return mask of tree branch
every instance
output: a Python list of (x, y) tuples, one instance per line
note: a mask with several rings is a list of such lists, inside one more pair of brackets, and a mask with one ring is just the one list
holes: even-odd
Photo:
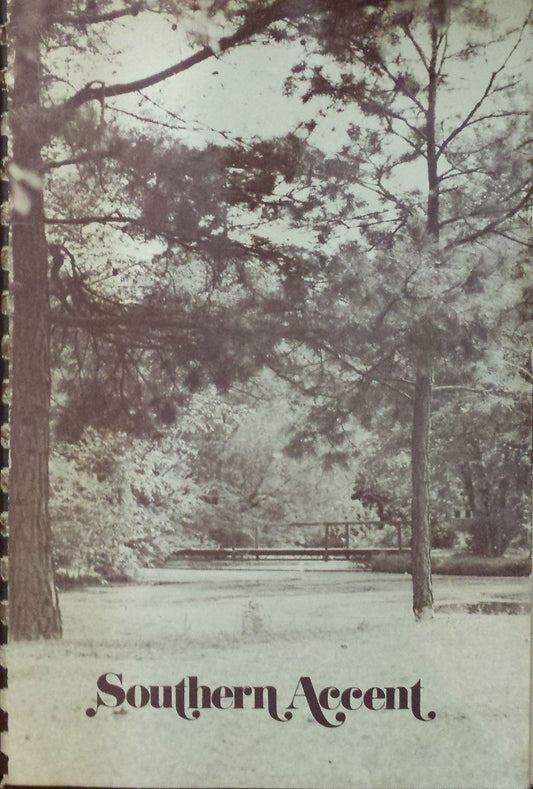
[(419, 43), (415, 39), (407, 22), (402, 25), (402, 28), (407, 37), (411, 42), (416, 50), (419, 56), (421, 61), (426, 69), (429, 70), (429, 64), (427, 59)]
[[(274, 0), (273, 4), (249, 12), (244, 22), (232, 35), (221, 38), (215, 51), (211, 46), (205, 46), (195, 53), (163, 70), (130, 82), (111, 85), (89, 83), (83, 88), (53, 110), (58, 112), (71, 111), (84, 104), (94, 100), (101, 101), (106, 98), (128, 94), (150, 87), (188, 70), (192, 67), (214, 56), (247, 41), (254, 35), (262, 32), (273, 23), (285, 19), (297, 19), (317, 11), (322, 6), (318, 0), (302, 4), (296, 0)], [(373, 6), (386, 7), (391, 0), (356, 0), (357, 7), (362, 8)]]
[[(183, 72), (215, 55), (214, 50), (209, 46), (205, 46), (197, 52), (165, 69), (143, 78), (126, 83), (97, 87), (90, 83), (71, 97), (57, 109), (73, 109), (89, 101), (127, 94), (150, 87)], [(276, 0), (273, 4), (252, 16), (232, 35), (219, 39), (218, 52), (223, 52), (245, 41), (255, 34), (261, 32), (272, 23), (281, 19), (287, 14), (290, 4), (287, 0)]]
[(444, 249), (445, 252), (454, 247), (475, 241), (483, 236), (497, 231), (499, 227), (504, 221), (513, 217), (523, 208), (527, 206), (533, 194), (533, 184), (527, 190), (522, 199), (514, 206), (501, 216), (484, 225), (483, 227), (465, 236), (460, 237), (449, 242)]
[(89, 152), (76, 156), (71, 157), (61, 160), (47, 160), (43, 161), (42, 172), (46, 172), (55, 169), (71, 165), (77, 165), (97, 161), (109, 157), (112, 153), (111, 149), (107, 149), (94, 152)]
[(137, 16), (142, 9), (142, 2), (139, 1), (120, 9), (103, 13), (84, 13), (77, 15), (51, 15), (48, 20), (54, 24), (71, 25), (82, 25), (95, 24), (110, 21), (127, 16)]
[(530, 13), (522, 26), (517, 40), (511, 49), (500, 67), (492, 73), (486, 86), (481, 96), (463, 120), (448, 136), (440, 145), (437, 152), (437, 158), (439, 158), (451, 142), (465, 130), (471, 123), (474, 116), (489, 96), (493, 91), (493, 86), (498, 76), (506, 67), (510, 59), (520, 44), (525, 29), (529, 21), (531, 15)]
[(433, 385), (433, 392), (454, 391), (464, 391), (476, 394), (513, 398), (515, 397), (513, 393), (503, 390), (479, 389), (478, 388), (461, 385)]
[(46, 225), (80, 225), (84, 226), (90, 224), (124, 223), (137, 225), (141, 224), (140, 220), (136, 217), (126, 216), (119, 214), (111, 214), (107, 215), (90, 215), (79, 217), (57, 217), (53, 218), (45, 217), (44, 221)]

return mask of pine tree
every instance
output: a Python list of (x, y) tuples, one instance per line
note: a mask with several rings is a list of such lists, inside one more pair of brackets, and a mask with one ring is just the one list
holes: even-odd
[[(160, 71), (125, 83), (105, 84), (89, 82), (83, 87), (59, 98), (52, 74), (44, 73), (42, 49), (55, 42), (68, 53), (71, 45), (86, 58), (90, 49), (85, 45), (93, 27), (105, 38), (114, 20), (137, 17), (140, 21), (147, 5), (139, 0), (117, 8), (113, 3), (81, 6), (77, 0), (14, 0), (11, 10), (14, 83), (11, 111), (13, 197), (15, 205), (12, 238), (14, 312), (12, 342), (12, 382), (10, 498), (10, 553), (9, 574), (10, 596), (10, 632), (12, 639), (60, 636), (61, 624), (53, 576), (48, 508), (48, 471), (50, 391), (50, 302), (48, 296), (48, 257), (54, 253), (47, 244), (46, 227), (50, 222), (40, 185), (41, 175), (52, 168), (106, 159), (105, 151), (83, 150), (83, 145), (69, 160), (45, 162), (44, 156), (67, 139), (82, 111), (94, 103), (104, 109), (106, 100), (143, 90), (185, 72), (208, 59), (221, 54), (267, 30), (271, 24), (288, 18), (296, 20), (321, 8), (318, 2), (303, 8), (300, 3), (281, 0), (266, 5), (261, 2), (232, 7), (229, 34), (202, 41), (192, 55)], [(172, 22), (183, 9), (169, 1), (160, 3), (160, 11)], [(372, 5), (371, 0), (359, 0), (357, 7)], [(130, 325), (140, 316), (128, 314)], [(88, 316), (76, 314), (81, 324)], [(57, 253), (51, 267), (59, 264)], [(220, 10), (227, 11), (225, 2)]]

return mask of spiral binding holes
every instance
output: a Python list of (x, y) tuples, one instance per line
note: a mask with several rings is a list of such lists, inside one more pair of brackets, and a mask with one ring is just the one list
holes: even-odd
[(0, 356), (0, 370), (2, 381), (2, 387), (0, 413), (1, 428), (0, 449), (0, 678), (0, 784), (2, 784), (7, 773), (8, 758), (3, 749), (5, 740), (3, 734), (8, 730), (8, 716), (4, 706), (5, 691), (7, 687), (7, 668), (4, 663), (5, 652), (2, 647), (7, 641), (7, 511), (8, 507), (7, 478), (9, 461), (8, 434), (9, 407), (7, 402), (8, 394), (8, 376), (9, 368), (7, 347), (9, 331), (8, 308), (8, 244), (9, 236), (8, 213), (8, 186), (5, 166), (8, 153), (8, 140), (5, 127), (7, 112), (7, 88), (6, 81), (7, 59), (7, 0), (0, 0), (0, 166), (0, 244), (2, 305), (1, 314), (2, 336), (2, 350)]

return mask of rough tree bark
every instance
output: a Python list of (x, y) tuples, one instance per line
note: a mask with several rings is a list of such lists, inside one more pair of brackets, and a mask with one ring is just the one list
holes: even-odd
[(413, 410), (412, 445), (411, 449), (412, 465), (412, 544), (413, 610), (416, 618), (420, 620), (431, 618), (433, 611), (433, 602), (430, 545), (429, 494), (429, 447), (432, 377), (432, 363), (428, 358), (424, 364), (419, 361), (415, 386)]
[[(9, 639), (26, 639), (61, 636), (61, 622), (53, 572), (48, 497), (49, 413), (50, 407), (49, 314), (47, 266), (47, 247), (45, 235), (42, 192), (19, 180), (31, 202), (28, 212), (14, 212), (12, 227), (12, 246), (14, 309), (12, 329), (11, 381), (12, 387), (10, 476), (9, 493)], [(40, 73), (39, 42), (41, 19), (39, 0), (30, 3), (20, 0), (13, 3), (12, 14), (16, 22), (13, 39), (15, 53), (14, 84), (11, 106), (12, 118), (12, 157), (18, 166), (35, 174), (41, 171), (41, 147), (36, 119), (27, 113), (27, 108), (38, 108), (40, 101)]]

